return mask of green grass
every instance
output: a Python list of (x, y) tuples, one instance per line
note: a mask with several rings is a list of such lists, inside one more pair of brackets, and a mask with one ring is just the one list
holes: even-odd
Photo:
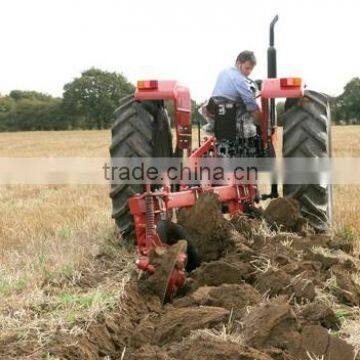
[(335, 310), (335, 315), (341, 320), (351, 317), (353, 313), (352, 312), (351, 310), (344, 308), (339, 308)]
[(76, 309), (89, 309), (93, 307), (110, 307), (115, 304), (115, 300), (113, 296), (99, 288), (96, 288), (93, 292), (87, 293), (72, 293), (68, 292), (60, 293), (57, 297), (56, 301), (60, 307), (72, 307)]
[(96, 288), (86, 293), (78, 293), (64, 292), (59, 294), (54, 300), (52, 312), (52, 317), (63, 318), (71, 330), (78, 322), (79, 319), (83, 319), (88, 316), (85, 314), (98, 313), (105, 310), (112, 309), (116, 304), (118, 297), (116, 293), (108, 292), (100, 288)]
[(3, 296), (7, 296), (20, 292), (24, 289), (25, 289), (27, 285), (27, 281), (26, 277), (21, 277), (19, 278), (14, 280), (8, 279), (0, 279), (0, 294)]
[(343, 225), (336, 230), (335, 235), (347, 242), (353, 243), (356, 239), (356, 235), (355, 231), (353, 227), (348, 225)]

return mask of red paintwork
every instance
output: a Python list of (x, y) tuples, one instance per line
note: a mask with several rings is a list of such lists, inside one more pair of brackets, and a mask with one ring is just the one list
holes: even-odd
[(135, 95), (135, 99), (139, 101), (150, 100), (170, 100), (174, 101), (175, 121), (177, 148), (187, 150), (187, 154), (190, 155), (192, 146), (191, 143), (192, 138), (191, 125), (191, 101), (189, 89), (179, 84), (175, 81), (169, 80), (165, 80), (161, 81), (158, 81), (158, 89), (142, 90), (136, 89)]
[(214, 151), (215, 149), (215, 142), (216, 140), (214, 136), (210, 136), (210, 137), (204, 139), (203, 143), (201, 145), (198, 149), (194, 150), (190, 156), (190, 158), (192, 158), (196, 159), (208, 154), (208, 152), (212, 150)]
[[(252, 203), (255, 196), (255, 188), (252, 184), (242, 185), (235, 185), (230, 185), (211, 187), (195, 187), (177, 192), (172, 192), (167, 189), (155, 192), (147, 192), (143, 194), (138, 194), (129, 198), (129, 203), (130, 211), (134, 218), (137, 246), (139, 257), (136, 263), (138, 268), (151, 274), (155, 272), (156, 268), (149, 263), (149, 252), (156, 246), (166, 247), (168, 245), (162, 244), (158, 236), (147, 236), (146, 229), (148, 222), (148, 215), (146, 209), (146, 196), (152, 196), (154, 205), (153, 211), (156, 224), (160, 219), (160, 213), (170, 214), (171, 209), (189, 208), (194, 205), (201, 193), (210, 192), (217, 194), (220, 202), (228, 204), (229, 212), (231, 214), (244, 211), (246, 205)], [(172, 270), (167, 287), (167, 296), (172, 297), (185, 280), (185, 272), (186, 254), (180, 252), (177, 263), (177, 267)]]
[[(152, 274), (156, 271), (156, 267), (149, 262), (150, 251), (155, 248), (165, 248), (169, 245), (162, 243), (156, 231), (156, 224), (159, 219), (159, 215), (161, 211), (166, 211), (165, 207), (162, 209), (159, 202), (158, 203), (159, 197), (154, 196), (150, 189), (150, 184), (147, 184), (145, 193), (141, 195), (137, 195), (129, 199), (130, 210), (134, 217), (137, 242), (137, 249), (139, 254), (139, 258), (136, 262), (137, 267), (142, 270)], [(180, 253), (177, 257), (176, 266), (174, 267), (169, 275), (166, 291), (166, 296), (171, 297), (184, 282), (185, 280), (185, 266), (187, 259), (187, 255), (184, 253)], [(169, 188), (165, 186), (165, 193)]]
[[(185, 190), (177, 192), (165, 191), (158, 191), (150, 193), (154, 200), (155, 222), (161, 212), (167, 212), (175, 208), (190, 207), (194, 205), (200, 193), (211, 192), (217, 194), (220, 202), (228, 203), (233, 201), (242, 204), (248, 200), (251, 200), (248, 194), (255, 195), (254, 187), (252, 184), (242, 185), (233, 185), (227, 185), (211, 187), (202, 187), (198, 186), (189, 188)], [(129, 198), (129, 205), (131, 214), (135, 217), (135, 223), (139, 228), (144, 230), (136, 234), (144, 240), (137, 243), (141, 253), (147, 254), (149, 245), (145, 243), (145, 231), (146, 220), (144, 216), (146, 212), (145, 201), (145, 194), (138, 194)], [(164, 201), (165, 206), (161, 207), (161, 203), (160, 199)]]
[[(212, 192), (218, 195), (219, 201), (228, 205), (229, 213), (234, 214), (245, 210), (246, 204), (253, 204), (256, 193), (256, 184), (239, 184), (235, 182), (226, 185), (218, 186), (203, 185), (190, 188), (182, 184), (179, 192), (171, 192), (167, 182), (160, 191), (150, 192), (150, 185), (146, 185), (146, 193), (138, 194), (129, 198), (130, 211), (134, 219), (137, 247), (139, 258), (136, 263), (139, 268), (151, 274), (157, 269), (149, 263), (149, 252), (155, 247), (168, 247), (161, 242), (156, 231), (156, 225), (160, 219), (160, 214), (171, 215), (171, 209), (188, 208), (194, 205), (199, 195), (205, 192)], [(211, 136), (205, 139), (199, 148), (191, 153), (191, 100), (188, 88), (181, 86), (175, 81), (158, 81), (158, 88), (136, 90), (135, 99), (139, 101), (152, 100), (173, 100), (175, 107), (175, 123), (177, 146), (181, 149), (187, 150), (189, 167), (195, 165), (196, 160), (204, 156), (216, 156), (215, 137)], [(299, 86), (280, 86), (288, 82), (278, 79), (265, 79), (262, 84), (262, 88), (260, 101), (261, 113), (260, 127), (263, 147), (267, 148), (269, 139), (274, 140), (274, 129), (269, 129), (269, 99), (280, 97), (302, 97), (304, 93), (303, 84)], [(171, 297), (185, 281), (185, 272), (186, 254), (181, 253), (178, 258), (177, 265), (171, 272), (167, 286), (167, 295)]]

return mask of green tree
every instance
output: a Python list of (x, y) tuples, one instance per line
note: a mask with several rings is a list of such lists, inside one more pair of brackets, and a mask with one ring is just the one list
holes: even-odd
[(16, 102), (16, 106), (10, 111), (7, 113), (1, 115), (1, 129), (8, 131), (19, 131), (52, 130), (64, 130), (70, 128), (69, 117), (62, 114), (61, 103), (61, 99), (53, 99), (50, 101), (45, 101), (33, 100), (24, 98)]
[[(65, 130), (73, 128), (74, 118), (63, 112), (61, 99), (51, 98), (45, 101), (28, 98), (20, 98), (16, 101), (9, 97), (8, 98), (12, 100), (11, 106), (7, 106), (6, 111), (0, 111), (0, 131), (4, 131), (51, 130)], [(6, 107), (1, 104), (9, 99), (0, 98), (0, 109)]]
[(16, 101), (24, 99), (33, 100), (45, 101), (49, 101), (52, 100), (52, 96), (40, 92), (34, 91), (13, 90), (12, 90), (9, 95), (9, 97)]
[(344, 92), (337, 98), (337, 103), (336, 107), (337, 111), (337, 117), (342, 120), (348, 123), (351, 121), (355, 121), (356, 123), (360, 123), (360, 77), (355, 77), (346, 84), (344, 88)]
[(134, 92), (134, 86), (121, 74), (99, 70), (100, 69), (92, 68), (83, 72), (80, 77), (76, 78), (71, 82), (64, 85), (63, 102), (64, 111), (69, 114), (78, 116), (78, 119), (81, 119), (80, 123), (81, 127), (94, 128), (106, 128), (110, 126), (113, 118), (113, 114), (121, 98), (126, 95)]
[(14, 106), (14, 100), (9, 96), (0, 96), (0, 113), (5, 113), (10, 111)]

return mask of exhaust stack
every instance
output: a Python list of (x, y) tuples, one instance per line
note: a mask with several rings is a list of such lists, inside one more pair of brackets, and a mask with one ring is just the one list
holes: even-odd
[[(279, 18), (278, 14), (273, 19), (270, 25), (269, 42), (269, 46), (267, 51), (268, 63), (268, 78), (276, 78), (277, 76), (277, 70), (276, 53), (276, 49), (274, 46), (274, 29), (275, 25)], [(275, 127), (276, 125), (275, 102), (275, 99), (271, 99), (270, 102), (270, 127), (271, 129)]]

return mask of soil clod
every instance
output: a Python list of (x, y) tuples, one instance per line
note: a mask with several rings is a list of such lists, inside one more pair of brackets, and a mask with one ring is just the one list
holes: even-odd
[(301, 214), (299, 205), (297, 201), (291, 198), (278, 198), (271, 201), (264, 211), (264, 216), (266, 220), (270, 225), (279, 227), (286, 231), (301, 232), (306, 224), (306, 220)]

